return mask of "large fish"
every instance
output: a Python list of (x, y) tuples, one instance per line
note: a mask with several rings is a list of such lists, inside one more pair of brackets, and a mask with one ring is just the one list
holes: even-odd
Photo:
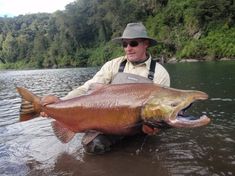
[(160, 85), (145, 83), (135, 83), (131, 84), (114, 84), (99, 86), (88, 94), (67, 100), (62, 100), (56, 103), (46, 105), (42, 106), (40, 102), (41, 98), (35, 95), (26, 89), (18, 86), (17, 89), (22, 98), (22, 102), (20, 114), (21, 119), (30, 118), (34, 116), (38, 116), (41, 111), (45, 112), (47, 115), (56, 120), (52, 125), (56, 135), (63, 142), (68, 142), (73, 137), (75, 133), (93, 130), (107, 134), (122, 135), (132, 135), (141, 131), (141, 124), (147, 124), (153, 127), (158, 127), (163, 122), (172, 127), (192, 128), (202, 126), (208, 124), (211, 120), (205, 115), (204, 115), (194, 120), (183, 118), (177, 114), (185, 109), (197, 100), (204, 100), (208, 98), (208, 96), (205, 92), (190, 90), (182, 90), (159, 86)]

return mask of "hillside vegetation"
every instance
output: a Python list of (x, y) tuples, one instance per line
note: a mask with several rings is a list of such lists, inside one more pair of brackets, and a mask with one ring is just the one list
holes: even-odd
[(112, 38), (120, 36), (127, 23), (142, 21), (146, 26), (150, 36), (156, 38), (160, 44), (150, 50), (155, 57), (162, 57), (166, 60), (173, 57), (180, 59), (189, 59), (189, 58), (214, 60), (226, 57), (231, 58), (235, 58), (235, 4), (234, 0), (131, 0), (78, 0), (67, 5), (64, 11), (57, 11), (51, 14), (43, 13), (23, 15), (11, 18), (7, 17), (0, 18), (0, 68), (49, 68), (98, 66), (115, 57), (123, 54), (122, 48), (111, 41)]

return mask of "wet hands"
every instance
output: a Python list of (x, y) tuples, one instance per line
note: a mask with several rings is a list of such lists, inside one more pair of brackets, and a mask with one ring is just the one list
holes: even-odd
[[(42, 106), (46, 106), (46, 105), (55, 103), (61, 101), (61, 99), (56, 96), (52, 95), (50, 95), (42, 97), (40, 103)], [(40, 116), (45, 117), (50, 117), (44, 112), (40, 112)]]
[(144, 124), (142, 127), (142, 131), (146, 134), (151, 135), (156, 135), (160, 130), (160, 129), (153, 127), (147, 126), (149, 125)]

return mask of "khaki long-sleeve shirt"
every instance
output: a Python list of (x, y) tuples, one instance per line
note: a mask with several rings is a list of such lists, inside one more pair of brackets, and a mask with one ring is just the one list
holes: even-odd
[[(104, 64), (100, 70), (96, 73), (94, 77), (86, 82), (81, 86), (75, 89), (70, 92), (66, 96), (62, 98), (63, 100), (73, 98), (81, 95), (86, 93), (88, 90), (90, 85), (94, 83), (96, 83), (109, 84), (117, 73), (118, 73), (119, 67), (122, 61), (126, 59), (126, 57), (122, 56), (109, 61)], [(128, 61), (127, 62), (124, 69), (123, 73), (130, 73), (145, 77), (147, 78), (149, 73), (150, 65), (152, 57), (150, 55), (149, 59), (142, 63), (135, 65)], [(155, 72), (153, 82), (164, 86), (170, 86), (170, 78), (168, 73), (164, 67), (160, 64), (156, 62)]]

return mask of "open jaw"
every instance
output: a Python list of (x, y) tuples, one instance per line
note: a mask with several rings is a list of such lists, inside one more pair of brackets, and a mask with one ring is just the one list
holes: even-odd
[(209, 118), (205, 115), (199, 116), (201, 117), (196, 117), (191, 115), (185, 114), (186, 110), (190, 108), (192, 105), (192, 103), (185, 108), (178, 112), (178, 113), (175, 119), (171, 120), (170, 118), (168, 121), (165, 122), (169, 125), (173, 127), (184, 128), (191, 128), (198, 127), (206, 125), (210, 122), (210, 118)]
[(191, 128), (198, 127), (206, 125), (210, 122), (210, 118), (209, 118), (205, 115), (203, 115), (199, 117), (192, 116), (185, 113), (187, 109), (189, 109), (192, 105), (192, 103), (190, 103), (190, 104), (176, 112), (175, 113), (174, 117), (164, 119), (160, 121), (153, 120), (155, 119), (145, 121), (144, 123), (149, 125), (150, 126), (158, 128), (167, 128), (171, 127), (180, 128)]

